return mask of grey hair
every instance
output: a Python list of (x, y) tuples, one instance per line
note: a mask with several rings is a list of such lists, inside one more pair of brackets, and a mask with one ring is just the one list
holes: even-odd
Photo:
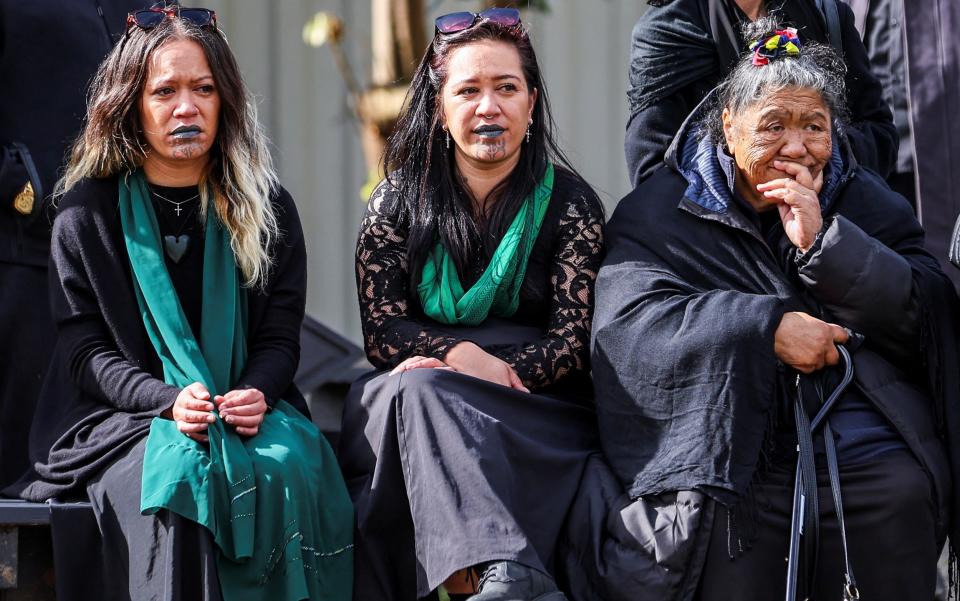
[[(815, 42), (806, 42), (802, 42), (799, 56), (790, 56), (771, 58), (768, 64), (761, 66), (752, 65), (753, 53), (749, 52), (742, 55), (735, 67), (717, 89), (717, 97), (704, 120), (703, 135), (715, 143), (724, 143), (724, 136), (721, 114), (726, 107), (735, 116), (773, 92), (788, 88), (800, 88), (817, 91), (830, 111), (835, 127), (842, 130), (849, 118), (846, 99), (845, 75), (847, 70), (846, 65), (839, 53), (831, 46)], [(775, 16), (767, 16), (746, 24), (741, 32), (744, 40), (766, 39), (782, 27)]]

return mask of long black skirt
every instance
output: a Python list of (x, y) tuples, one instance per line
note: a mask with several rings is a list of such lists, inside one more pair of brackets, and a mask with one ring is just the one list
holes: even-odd
[(216, 548), (211, 535), (203, 526), (163, 509), (153, 515), (140, 515), (140, 502), (143, 462), (146, 440), (145, 436), (130, 452), (107, 467), (86, 486), (102, 537), (102, 556), (104, 570), (102, 574), (76, 574), (76, 583), (87, 590), (83, 596), (88, 599), (108, 599), (116, 601), (220, 601), (221, 597), (216, 566)]
[(349, 394), (344, 412), (340, 454), (341, 465), (355, 506), (356, 517), (354, 598), (358, 601), (413, 600), (427, 595), (457, 570), (495, 560), (511, 560), (551, 574), (558, 537), (590, 453), (597, 448), (595, 414), (589, 405), (546, 395), (525, 393), (448, 370), (417, 369), (396, 375), (378, 374), (357, 382)]

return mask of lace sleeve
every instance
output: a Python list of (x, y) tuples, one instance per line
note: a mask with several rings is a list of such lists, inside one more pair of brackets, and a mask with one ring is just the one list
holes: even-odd
[(407, 358), (418, 355), (443, 358), (461, 339), (439, 331), (411, 317), (408, 312), (409, 292), (409, 276), (404, 233), (383, 209), (391, 192), (388, 183), (382, 182), (373, 193), (361, 224), (356, 254), (356, 275), (365, 350), (369, 361), (379, 369), (391, 368)]
[(594, 285), (603, 256), (603, 208), (598, 198), (590, 191), (579, 189), (568, 201), (568, 207), (559, 222), (550, 279), (551, 285), (550, 317), (546, 332), (538, 341), (519, 348), (514, 347), (495, 354), (512, 366), (525, 385), (531, 389), (542, 388), (557, 382), (572, 371), (585, 371), (589, 369), (589, 346), (593, 305)]

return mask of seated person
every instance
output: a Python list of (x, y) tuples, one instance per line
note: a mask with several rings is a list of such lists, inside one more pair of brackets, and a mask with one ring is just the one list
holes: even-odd
[(357, 510), (355, 599), (369, 601), (410, 600), (427, 597), (454, 573), (472, 567), (483, 573), (474, 601), (501, 599), (563, 601), (551, 575), (556, 541), (590, 449), (597, 445), (588, 364), (593, 285), (602, 256), (603, 209), (592, 189), (566, 164), (552, 137), (550, 112), (534, 50), (516, 9), (490, 9), (480, 14), (456, 13), (438, 18), (436, 34), (414, 76), (407, 106), (386, 151), (387, 179), (374, 190), (361, 226), (355, 263), (366, 355), (381, 372), (355, 384), (345, 405), (340, 452), (341, 464)]
[[(609, 253), (598, 276), (593, 363), (601, 442), (613, 474), (598, 463), (571, 515), (572, 557), (581, 558), (577, 599), (742, 600), (782, 598), (787, 586), (787, 556), (794, 557), (800, 599), (841, 599), (845, 586), (872, 600), (931, 599), (934, 595), (937, 559), (946, 534), (957, 537), (958, 402), (955, 295), (936, 261), (923, 250), (923, 232), (905, 199), (890, 190), (876, 173), (859, 167), (841, 133), (845, 110), (843, 63), (830, 46), (802, 41), (770, 19), (761, 19), (746, 34), (756, 41), (716, 92), (689, 119), (672, 144), (666, 165), (621, 202), (609, 225)], [(799, 443), (810, 450), (803, 478), (810, 492), (793, 505)], [(811, 436), (806, 426), (834, 390), (843, 390), (822, 426)], [(838, 524), (830, 475), (838, 475), (846, 530)], [(803, 520), (805, 530), (791, 555), (792, 516)], [(854, 381), (843, 389), (841, 379), (852, 366)], [(852, 365), (842, 359), (839, 344), (852, 354)]]
[(59, 334), (31, 436), (35, 472), (20, 484), (22, 498), (35, 501), (79, 496), (90, 500), (102, 534), (106, 590), (85, 597), (111, 599), (349, 600), (352, 583), (352, 508), (332, 451), (306, 415), (305, 401), (292, 382), (299, 360), (299, 332), (304, 313), (306, 268), (303, 236), (294, 201), (279, 185), (240, 70), (211, 10), (171, 7), (131, 13), (127, 34), (101, 66), (93, 83), (86, 124), (76, 143), (64, 177), (52, 241), (52, 307)]
[[(626, 161), (632, 184), (636, 186), (662, 166), (667, 149), (686, 117), (699, 103), (733, 68), (741, 51), (750, 40), (740, 35), (741, 26), (773, 11), (798, 30), (803, 40), (829, 43), (840, 49), (848, 68), (845, 77), (848, 93), (846, 106), (851, 121), (845, 132), (860, 164), (886, 176), (894, 166), (898, 149), (898, 134), (880, 84), (874, 75), (850, 8), (838, 0), (826, 0), (823, 11), (816, 0), (649, 0), (650, 7), (637, 22), (632, 33), (629, 85), (630, 114), (625, 139)], [(831, 39), (826, 12), (835, 5), (840, 40)]]

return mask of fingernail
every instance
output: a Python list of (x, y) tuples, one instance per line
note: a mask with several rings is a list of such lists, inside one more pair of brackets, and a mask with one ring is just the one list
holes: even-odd
[(232, 424), (234, 420), (234, 418), (233, 417), (228, 415), (224, 419), (228, 424)]

